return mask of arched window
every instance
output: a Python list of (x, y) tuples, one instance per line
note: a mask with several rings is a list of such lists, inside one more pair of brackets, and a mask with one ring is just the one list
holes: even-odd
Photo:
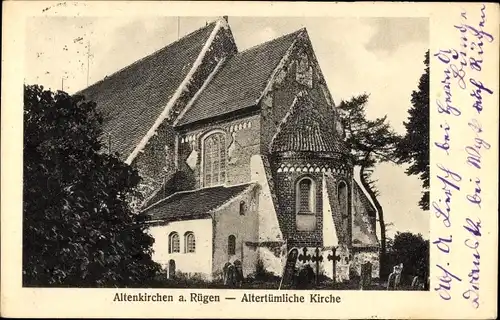
[(203, 141), (203, 183), (205, 187), (223, 184), (225, 182), (226, 174), (226, 150), (225, 133), (217, 132), (206, 137)]
[(169, 236), (169, 253), (176, 253), (180, 252), (180, 240), (179, 236), (177, 232), (171, 232)]
[(240, 215), (245, 215), (246, 211), (246, 205), (245, 201), (241, 201), (240, 204)]
[(304, 177), (299, 180), (296, 185), (296, 213), (311, 214), (315, 213), (315, 188), (314, 181), (308, 177)]
[(348, 215), (348, 190), (346, 182), (342, 181), (338, 184), (338, 201), (340, 209), (342, 216), (347, 217)]
[(234, 235), (230, 235), (228, 238), (228, 255), (235, 255), (236, 247), (236, 237)]
[(187, 253), (194, 253), (196, 244), (195, 241), (195, 237), (194, 233), (189, 231), (190, 232), (186, 232), (184, 236), (184, 252)]

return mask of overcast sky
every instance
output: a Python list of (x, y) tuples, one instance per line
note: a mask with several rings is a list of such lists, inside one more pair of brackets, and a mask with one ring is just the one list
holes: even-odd
[[(427, 18), (290, 18), (269, 18), (229, 17), (229, 23), (239, 51), (306, 26), (322, 70), (335, 102), (348, 99), (352, 96), (365, 92), (370, 94), (367, 115), (371, 118), (387, 115), (390, 122), (396, 131), (403, 133), (411, 96), (424, 69), (423, 61), (425, 52), (429, 46), (429, 26)], [(73, 93), (87, 86), (87, 71), (89, 85), (176, 40), (178, 35), (182, 36), (203, 26), (217, 17), (183, 17), (179, 19), (170, 17), (127, 18), (55, 17), (37, 17), (27, 21), (25, 67), (25, 82), (29, 84), (41, 84), (54, 90), (64, 88), (68, 93)], [(422, 233), (425, 238), (429, 238), (429, 213), (419, 209), (417, 204), (420, 198), (421, 182), (415, 177), (409, 177), (404, 174), (405, 167), (383, 164), (377, 167), (374, 173), (381, 194), (379, 199), (384, 209), (386, 222), (395, 224), (387, 229), (391, 237), (396, 231)], [(90, 58), (87, 57), (90, 43)]]

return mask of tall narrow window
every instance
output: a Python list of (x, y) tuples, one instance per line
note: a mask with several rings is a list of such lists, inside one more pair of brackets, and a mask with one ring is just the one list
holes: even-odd
[(234, 235), (230, 235), (228, 238), (228, 255), (235, 255), (236, 247), (236, 239)]
[(348, 190), (346, 182), (342, 181), (338, 184), (338, 201), (342, 216), (347, 217), (348, 215)]
[(297, 213), (315, 213), (315, 194), (314, 183), (312, 179), (308, 177), (304, 177), (298, 181), (296, 188), (297, 199), (296, 200), (296, 207)]
[(240, 204), (240, 215), (245, 215), (246, 211), (246, 205), (245, 201), (241, 201)]
[(177, 232), (171, 232), (169, 236), (169, 253), (176, 253), (180, 252), (180, 241), (179, 236)]
[(226, 171), (226, 151), (225, 134), (217, 132), (210, 135), (203, 140), (203, 178), (204, 186), (212, 186), (222, 184), (225, 182)]
[(193, 232), (186, 232), (184, 236), (184, 242), (185, 246), (184, 251), (186, 253), (194, 253), (195, 251), (195, 236)]

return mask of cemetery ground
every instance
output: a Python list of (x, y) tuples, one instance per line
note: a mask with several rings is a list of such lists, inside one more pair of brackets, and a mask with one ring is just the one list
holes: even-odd
[[(201, 277), (193, 276), (188, 277), (186, 274), (180, 274), (170, 279), (164, 274), (162, 274), (156, 277), (152, 285), (155, 288), (180, 288), (203, 289), (252, 289), (275, 290), (280, 289), (281, 277), (270, 275), (270, 274), (253, 277), (251, 276), (243, 280), (240, 285), (230, 284), (225, 284), (223, 279), (210, 281), (203, 280)], [(379, 278), (371, 279), (370, 284), (361, 289), (361, 282), (359, 277), (343, 282), (336, 282), (324, 276), (320, 276), (318, 280), (314, 278), (309, 281), (302, 281), (295, 279), (293, 284), (286, 286), (281, 283), (281, 290), (375, 290), (387, 290), (387, 280), (381, 282)], [(400, 283), (395, 290), (392, 286), (389, 290), (409, 291), (420, 290), (426, 290), (422, 287), (412, 287), (412, 278), (402, 278)]]

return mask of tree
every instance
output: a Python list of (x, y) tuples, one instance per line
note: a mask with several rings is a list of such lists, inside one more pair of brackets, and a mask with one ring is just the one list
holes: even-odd
[(421, 234), (416, 235), (410, 232), (402, 232), (404, 233), (397, 232), (390, 246), (388, 244), (389, 259), (395, 264), (403, 263), (403, 276), (410, 281), (415, 276), (419, 276), (424, 283), (427, 282), (427, 278), (429, 274), (429, 240), (424, 240)]
[(85, 101), (81, 95), (73, 97), (61, 91), (55, 93), (45, 90), (40, 85), (24, 86), (24, 159), (23, 200), (23, 285), (28, 286), (101, 287), (106, 286), (141, 286), (153, 277), (160, 267), (151, 258), (153, 239), (144, 231), (143, 216), (133, 214), (127, 200), (133, 194), (140, 179), (136, 170), (119, 160), (116, 156), (102, 153), (100, 141), (102, 117), (96, 112), (96, 103)]
[(413, 91), (411, 97), (411, 101), (412, 105), (408, 111), (409, 115), (408, 122), (404, 122), (406, 133), (399, 143), (397, 150), (397, 155), (402, 163), (409, 163), (410, 165), (406, 172), (407, 175), (417, 175), (422, 182), (423, 193), (418, 205), (424, 210), (429, 209), (429, 121), (429, 51), (426, 51), (424, 60), (425, 70), (420, 78), (417, 90)]
[(377, 199), (379, 192), (375, 185), (375, 181), (371, 177), (375, 164), (387, 161), (396, 162), (394, 155), (394, 150), (400, 138), (390, 127), (386, 116), (372, 120), (366, 119), (365, 109), (369, 97), (366, 93), (353, 97), (348, 101), (341, 101), (339, 108), (340, 121), (342, 125), (346, 138), (346, 142), (351, 151), (354, 166), (360, 166), (360, 181), (372, 200), (377, 210), (381, 237), (380, 241), (381, 245), (380, 268), (382, 277), (388, 272), (385, 264), (386, 242), (386, 228), (384, 217), (383, 209), (380, 203)]

